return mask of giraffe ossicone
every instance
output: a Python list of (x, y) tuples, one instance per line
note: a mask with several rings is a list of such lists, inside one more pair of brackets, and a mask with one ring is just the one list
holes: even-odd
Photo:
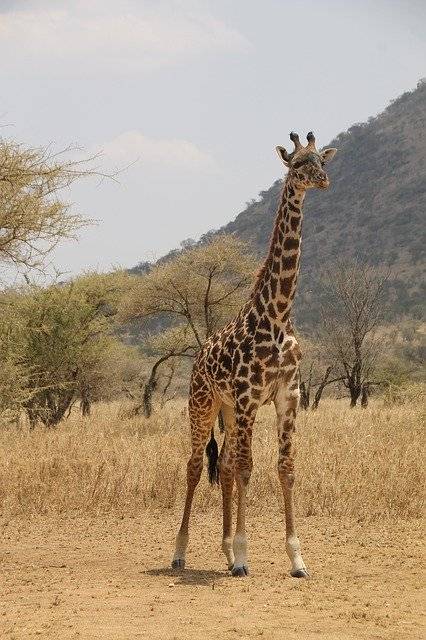
[[(233, 320), (206, 340), (194, 364), (190, 385), (189, 408), (192, 453), (187, 466), (187, 492), (182, 522), (178, 533), (172, 566), (177, 569), (184, 568), (188, 540), (189, 520), (194, 492), (202, 473), (204, 450), (211, 433), (209, 452), (216, 452), (213, 425), (221, 410), (225, 426), (225, 436), (219, 457), (210, 454), (210, 478), (217, 478), (214, 465), (218, 465), (218, 475), (222, 490), (223, 518), (222, 548), (233, 576), (248, 575), (247, 544), (245, 524), (247, 490), (252, 468), (252, 429), (259, 406), (272, 401), (275, 405), (278, 440), (278, 473), (282, 488), (284, 501), (286, 548), (291, 564), (291, 576), (308, 577), (296, 531), (293, 505), (294, 453), (292, 439), (299, 400), (298, 368), (301, 355), (290, 318), (300, 265), (303, 206), (306, 191), (311, 188), (326, 189), (330, 184), (323, 165), (334, 157), (336, 149), (316, 150), (314, 133), (309, 132), (305, 148), (300, 142), (298, 134), (291, 132), (290, 136), (295, 148), (290, 154), (281, 145), (276, 148), (278, 155), (288, 169), (266, 259), (258, 274), (250, 298)], [(232, 493), (235, 482), (237, 488), (238, 500), (235, 534), (232, 538)]]

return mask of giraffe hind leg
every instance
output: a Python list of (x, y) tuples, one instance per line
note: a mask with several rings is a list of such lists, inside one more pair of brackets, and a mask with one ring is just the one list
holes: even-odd
[(187, 465), (187, 489), (184, 510), (180, 528), (177, 535), (176, 540), (175, 551), (172, 562), (172, 568), (180, 570), (185, 567), (186, 553), (189, 537), (189, 522), (194, 494), (202, 472), (204, 452), (209, 434), (219, 411), (219, 404), (207, 390), (205, 396), (202, 396), (202, 403), (199, 391), (197, 395), (197, 403), (190, 397), (189, 410), (191, 429), (191, 446), (192, 450), (190, 458)]
[(247, 557), (247, 544), (245, 520), (246, 511), (247, 491), (252, 469), (252, 455), (251, 450), (252, 432), (252, 428), (256, 413), (254, 409), (247, 413), (238, 410), (238, 402), (237, 400), (236, 415), (236, 439), (235, 462), (235, 478), (237, 487), (238, 497), (236, 528), (233, 543), (233, 550), (235, 558), (234, 565), (232, 571), (232, 576), (246, 576), (249, 572)]
[(223, 525), (222, 550), (226, 557), (229, 571), (233, 569), (235, 557), (234, 556), (232, 534), (232, 498), (234, 482), (235, 468), (235, 419), (234, 408), (223, 404), (221, 412), (224, 420), (225, 436), (219, 459), (219, 475), (222, 493), (223, 515)]

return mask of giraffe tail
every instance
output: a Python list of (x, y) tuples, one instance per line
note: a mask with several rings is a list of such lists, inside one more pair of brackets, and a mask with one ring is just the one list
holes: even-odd
[(208, 460), (208, 475), (210, 484), (219, 483), (218, 453), (218, 446), (214, 434), (214, 427), (211, 430), (211, 437), (206, 447), (206, 453)]

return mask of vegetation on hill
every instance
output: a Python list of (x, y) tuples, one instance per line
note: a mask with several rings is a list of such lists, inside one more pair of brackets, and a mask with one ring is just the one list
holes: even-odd
[[(327, 192), (308, 192), (305, 205), (301, 275), (295, 305), (295, 317), (299, 327), (312, 329), (319, 320), (321, 297), (325, 292), (321, 281), (325, 265), (337, 259), (352, 262), (356, 260), (381, 270), (390, 267), (391, 275), (387, 284), (387, 299), (391, 319), (405, 315), (420, 319), (426, 291), (423, 273), (425, 239), (424, 222), (426, 207), (426, 81), (420, 81), (416, 89), (397, 98), (378, 116), (352, 126), (347, 131), (338, 135), (326, 146), (337, 147), (338, 152), (329, 170), (331, 186)], [(232, 221), (218, 231), (209, 232), (201, 239), (201, 243), (218, 233), (233, 234), (250, 244), (260, 258), (265, 256), (283, 182), (277, 180)]]

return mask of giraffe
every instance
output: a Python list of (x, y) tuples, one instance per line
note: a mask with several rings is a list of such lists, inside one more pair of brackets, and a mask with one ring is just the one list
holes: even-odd
[[(295, 295), (300, 262), (301, 245), (302, 211), (306, 190), (312, 188), (327, 189), (330, 181), (324, 169), (324, 164), (335, 156), (336, 149), (316, 150), (314, 133), (308, 132), (306, 146), (302, 145), (297, 134), (293, 132), (289, 135), (295, 149), (290, 154), (281, 146), (276, 147), (277, 153), (288, 170), (270, 242), (269, 251), (247, 302), (232, 321), (207, 339), (194, 364), (190, 385), (189, 406), (192, 451), (187, 467), (187, 493), (181, 525), (177, 535), (172, 568), (184, 569), (188, 539), (189, 521), (194, 492), (202, 472), (204, 450), (209, 436), (206, 452), (208, 457), (210, 482), (220, 482), (222, 492), (223, 520), (222, 548), (233, 576), (248, 576), (247, 545), (245, 523), (247, 490), (252, 468), (251, 439), (256, 412), (261, 405), (274, 402), (278, 437), (278, 472), (284, 500), (286, 551), (291, 563), (291, 576), (308, 577), (296, 531), (293, 505), (294, 463), (294, 450), (292, 439), (299, 400), (298, 367), (301, 354), (289, 315)], [(213, 427), (220, 410), (224, 419), (225, 436), (219, 457)], [(232, 495), (235, 481), (237, 489), (237, 514), (235, 534), (232, 539)]]

